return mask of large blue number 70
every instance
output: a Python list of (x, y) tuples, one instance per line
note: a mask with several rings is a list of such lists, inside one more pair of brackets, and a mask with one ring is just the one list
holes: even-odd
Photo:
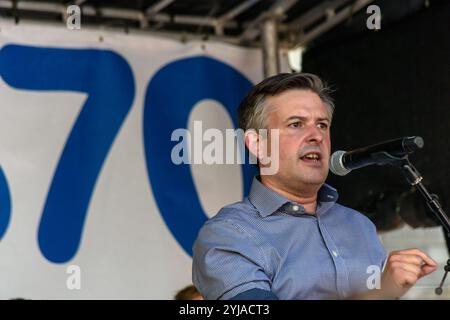
[(38, 234), (39, 247), (48, 260), (59, 263), (66, 262), (74, 256), (78, 248), (89, 202), (100, 170), (113, 141), (132, 105), (135, 90), (133, 74), (126, 60), (112, 51), (88, 49), (55, 49), (13, 45), (7, 45), (0, 50), (0, 74), (6, 83), (15, 88), (30, 90), (61, 90), (87, 93), (88, 97), (70, 133), (56, 169), (43, 211)]

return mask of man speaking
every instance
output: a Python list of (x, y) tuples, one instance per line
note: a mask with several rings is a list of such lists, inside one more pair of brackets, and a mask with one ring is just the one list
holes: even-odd
[[(337, 203), (338, 194), (335, 189), (324, 183), (328, 174), (331, 148), (330, 131), (334, 107), (327, 88), (317, 76), (303, 73), (273, 75), (256, 85), (241, 103), (238, 110), (239, 126), (246, 131), (245, 144), (248, 149), (259, 161), (260, 175), (254, 178), (249, 195), (243, 201), (223, 207), (216, 216), (206, 222), (199, 233), (193, 249), (193, 282), (205, 299), (364, 299), (393, 299), (401, 297), (422, 277), (434, 271), (437, 266), (433, 260), (417, 248), (392, 252), (388, 257), (377, 236), (375, 227), (371, 221), (360, 213)], [(263, 151), (271, 153), (266, 140), (274, 139), (273, 130), (277, 131), (278, 153), (276, 174), (263, 175), (263, 168), (269, 165)], [(376, 276), (376, 269), (380, 271), (379, 285), (369, 287), (371, 272)], [(259, 129), (268, 129), (268, 136), (262, 136)]]

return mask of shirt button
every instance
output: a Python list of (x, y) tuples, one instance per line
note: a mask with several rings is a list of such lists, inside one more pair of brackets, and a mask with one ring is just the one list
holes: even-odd
[(297, 211), (299, 210), (299, 206), (297, 205), (293, 205), (292, 208), (292, 210)]
[(332, 253), (334, 257), (337, 257), (338, 255), (338, 253), (334, 250), (333, 249)]

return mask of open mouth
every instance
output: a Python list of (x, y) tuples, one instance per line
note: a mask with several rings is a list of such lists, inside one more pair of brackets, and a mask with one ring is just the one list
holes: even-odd
[(322, 158), (320, 153), (318, 152), (309, 152), (299, 158), (304, 162), (316, 164), (321, 163)]

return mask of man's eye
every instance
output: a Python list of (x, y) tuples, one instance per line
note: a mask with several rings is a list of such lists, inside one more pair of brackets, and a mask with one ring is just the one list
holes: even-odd
[(322, 129), (327, 129), (328, 128), (328, 124), (324, 123), (319, 123), (318, 126)]
[(301, 125), (300, 124), (299, 122), (296, 122), (289, 124), (289, 127), (293, 128), (297, 128)]

